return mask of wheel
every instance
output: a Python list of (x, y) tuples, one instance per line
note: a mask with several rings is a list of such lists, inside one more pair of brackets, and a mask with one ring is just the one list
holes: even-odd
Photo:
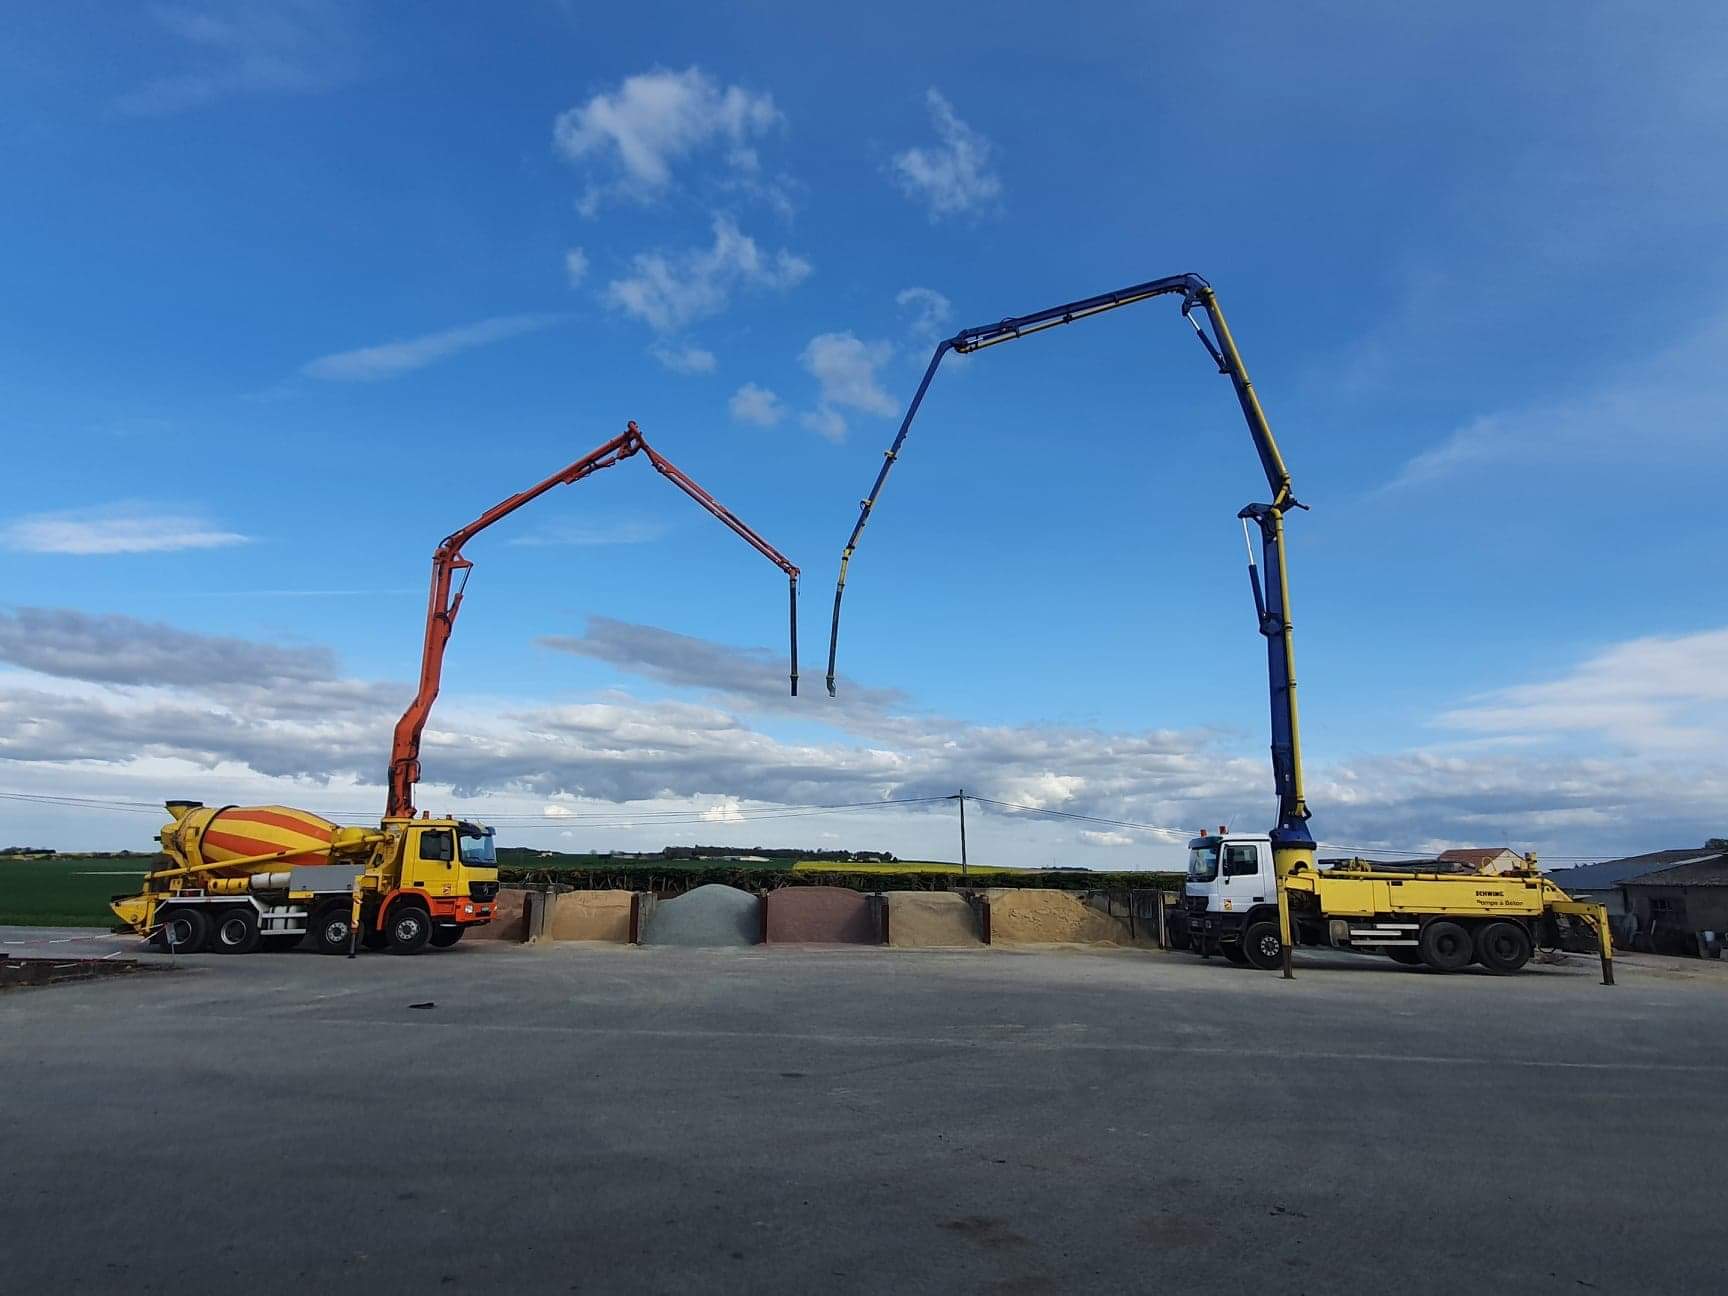
[(205, 949), (210, 930), (210, 920), (202, 910), (188, 907), (165, 910), (159, 917), (160, 929), (154, 939), (161, 948), (177, 953), (198, 953)]
[(466, 928), (459, 926), (451, 925), (434, 927), (430, 937), (430, 945), (435, 948), (448, 948), (457, 944), (465, 933)]
[(1418, 948), (1411, 946), (1388, 946), (1383, 950), (1393, 961), (1406, 966), (1419, 966), (1422, 961), (1422, 956)]
[(1245, 961), (1251, 966), (1260, 970), (1275, 970), (1282, 966), (1283, 946), (1278, 923), (1267, 920), (1260, 920), (1250, 924), (1243, 934), (1241, 945)]
[(389, 937), (388, 932), (377, 928), (368, 922), (363, 924), (361, 934), (361, 942), (364, 948), (371, 951), (380, 951), (386, 949), (389, 943)]
[(1456, 971), (1468, 966), (1475, 956), (1474, 946), (1469, 932), (1460, 924), (1447, 920), (1435, 920), (1422, 929), (1419, 944), (1422, 961), (1428, 966), (1438, 971), (1449, 972)]
[(1532, 956), (1532, 943), (1528, 932), (1518, 924), (1506, 921), (1495, 921), (1487, 924), (1476, 934), (1475, 957), (1485, 968), (1497, 973), (1512, 973), (1522, 968)]
[(1220, 943), (1219, 950), (1230, 963), (1239, 966), (1246, 966), (1249, 960), (1241, 941), (1224, 944)]
[(249, 906), (229, 908), (218, 912), (211, 933), (211, 947), (215, 952), (227, 954), (247, 954), (257, 949), (261, 939), (257, 912)]
[(316, 950), (322, 954), (343, 955), (349, 953), (353, 934), (352, 911), (348, 902), (327, 907), (314, 916), (311, 926), (311, 934)]
[(389, 913), (385, 926), (388, 937), (389, 952), (396, 954), (414, 954), (420, 952), (428, 943), (434, 930), (429, 915), (425, 909), (416, 904), (402, 903), (393, 908)]

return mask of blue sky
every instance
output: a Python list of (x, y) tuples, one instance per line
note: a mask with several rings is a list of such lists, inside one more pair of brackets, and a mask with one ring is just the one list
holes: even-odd
[[(1310, 512), (1292, 522), (1292, 580), (1315, 832), (1326, 841), (1393, 848), (1505, 842), (1564, 858), (1681, 845), (1722, 830), (1727, 644), (1714, 532), (1728, 470), (1721, 434), (1728, 354), (1721, 227), (1728, 21), (1718, 5), (1460, 4), (1417, 16), (1387, 5), (999, 7), (988, 16), (890, 5), (845, 15), (820, 6), (415, 8), (308, 3), (39, 6), (0, 37), (7, 311), (0, 313), (0, 393), (13, 488), (0, 515), (0, 791), (120, 799), (280, 800), (360, 817), (375, 812), (390, 726), (415, 670), (428, 555), (442, 534), (638, 420), (650, 440), (804, 566), (806, 698), (778, 701), (784, 591), (779, 576), (635, 461), (540, 502), (468, 547), (477, 565), (426, 750), (427, 805), (463, 805), (542, 845), (779, 840), (952, 853), (948, 817), (913, 809), (749, 822), (768, 807), (899, 798), (962, 785), (1001, 800), (1148, 824), (1269, 823), (1264, 673), (1233, 514), (1266, 492), (1231, 397), (1169, 302), (1148, 303), (944, 367), (852, 572), (838, 703), (818, 696), (826, 608), (840, 546), (936, 336), (1161, 274), (1198, 270), (1215, 283)], [(980, 849), (1005, 861), (1130, 866), (1170, 859), (1168, 835), (997, 816)], [(138, 845), (151, 816), (11, 803), (8, 834), (63, 845)]]

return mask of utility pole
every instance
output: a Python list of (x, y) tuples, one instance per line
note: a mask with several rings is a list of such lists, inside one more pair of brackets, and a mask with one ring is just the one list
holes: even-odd
[(966, 877), (968, 873), (968, 867), (965, 816), (965, 809), (966, 795), (962, 787), (956, 796), (959, 803), (959, 818), (962, 877)]

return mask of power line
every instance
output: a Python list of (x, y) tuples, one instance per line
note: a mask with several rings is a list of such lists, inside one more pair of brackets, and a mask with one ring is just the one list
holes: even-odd
[(1195, 830), (1119, 820), (1015, 803), (970, 795), (967, 799), (980, 803), (1020, 812), (1031, 813), (1140, 831), (1152, 832), (1167, 835), (1184, 841), (1196, 835)]

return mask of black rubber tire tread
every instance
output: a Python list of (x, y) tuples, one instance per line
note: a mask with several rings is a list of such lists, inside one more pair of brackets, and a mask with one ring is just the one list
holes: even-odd
[[(418, 903), (403, 901), (391, 907), (386, 917), (384, 928), (388, 936), (388, 951), (393, 954), (408, 955), (420, 953), (429, 943), (433, 928), (429, 913)], [(409, 932), (409, 923), (414, 923), (411, 936)]]
[(1237, 966), (1246, 966), (1249, 961), (1240, 941), (1226, 944), (1220, 944), (1219, 951), (1229, 962)]
[(1242, 936), (1241, 947), (1248, 965), (1262, 971), (1269, 971), (1282, 968), (1283, 946), (1278, 923), (1272, 920), (1262, 919), (1249, 924)]
[(361, 941), (363, 948), (372, 951), (382, 951), (388, 948), (389, 942), (388, 933), (373, 926), (369, 923), (363, 923), (361, 934)]
[(185, 922), (190, 927), (190, 933), (186, 942), (176, 942), (172, 949), (175, 954), (187, 954), (203, 952), (207, 948), (211, 925), (208, 917), (202, 910), (188, 906), (165, 909), (157, 918), (162, 927), (154, 938), (164, 951), (171, 948), (167, 939), (166, 924), (171, 918)]
[(1420, 966), (1422, 962), (1422, 956), (1420, 950), (1413, 946), (1390, 946), (1385, 949), (1386, 954), (1395, 962), (1405, 966)]
[[(350, 950), (351, 935), (350, 931), (351, 907), (348, 902), (326, 906), (313, 916), (310, 933), (316, 950), (320, 953), (332, 955), (346, 955)], [(341, 927), (339, 938), (332, 939), (331, 924), (340, 919)]]
[(457, 944), (465, 934), (466, 928), (459, 926), (435, 926), (431, 935), (429, 942), (432, 947), (442, 949), (451, 947)]
[(1419, 947), (1424, 964), (1437, 971), (1450, 972), (1461, 970), (1469, 965), (1475, 958), (1475, 945), (1469, 930), (1459, 923), (1444, 919), (1437, 919), (1428, 923), (1422, 930)]
[(249, 906), (234, 906), (218, 911), (212, 924), (210, 946), (214, 952), (224, 954), (250, 954), (259, 948), (261, 936), (257, 911)]
[(1532, 942), (1527, 931), (1519, 924), (1503, 920), (1497, 920), (1484, 925), (1475, 935), (1475, 958), (1489, 971), (1499, 974), (1515, 973), (1524, 967), (1534, 952)]

